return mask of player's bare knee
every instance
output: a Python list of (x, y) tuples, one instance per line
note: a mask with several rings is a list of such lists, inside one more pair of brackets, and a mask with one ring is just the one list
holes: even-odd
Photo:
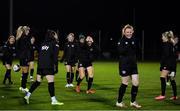
[(132, 85), (135, 86), (139, 86), (139, 81), (137, 80), (132, 80)]
[(40, 82), (42, 81), (42, 79), (40, 75), (37, 75), (37, 81)]
[(91, 78), (95, 77), (94, 76), (94, 74), (92, 73), (87, 75)]
[(48, 82), (48, 83), (53, 82), (54, 82), (54, 76), (52, 75), (47, 75), (46, 78)]
[(85, 76), (85, 74), (81, 73), (80, 72), (79, 76), (82, 80)]
[(128, 83), (128, 80), (122, 80), (122, 84), (128, 85), (129, 81)]

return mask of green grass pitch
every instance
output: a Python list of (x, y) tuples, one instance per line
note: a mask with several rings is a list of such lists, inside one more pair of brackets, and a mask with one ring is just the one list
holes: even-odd
[[(12, 79), (14, 83), (13, 85), (3, 85), (2, 83), (5, 71), (4, 66), (0, 65), (0, 110), (120, 110), (122, 109), (116, 107), (115, 104), (117, 100), (118, 91), (121, 79), (118, 73), (118, 62), (95, 62), (94, 65), (95, 72), (94, 79), (93, 89), (96, 89), (96, 93), (91, 95), (85, 93), (87, 86), (85, 79), (83, 81), (81, 85), (81, 93), (77, 94), (74, 90), (74, 88), (65, 88), (66, 81), (65, 68), (63, 63), (59, 63), (59, 72), (55, 78), (55, 90), (56, 96), (58, 100), (64, 102), (64, 106), (52, 106), (50, 103), (50, 98), (47, 86), (47, 82), (45, 78), (39, 87), (32, 95), (30, 99), (30, 104), (26, 105), (23, 100), (24, 94), (19, 91), (20, 83), (20, 79), (21, 75), (20, 72), (12, 72)], [(138, 103), (142, 105), (142, 110), (180, 110), (180, 100), (174, 101), (169, 100), (169, 98), (172, 94), (171, 86), (167, 86), (166, 93), (167, 99), (163, 101), (154, 101), (154, 97), (160, 94), (160, 82), (159, 75), (160, 77), (159, 66), (159, 62), (140, 62), (138, 65), (140, 79), (140, 83), (139, 92), (137, 98)], [(136, 109), (129, 106), (130, 98), (130, 94), (131, 84), (130, 82), (124, 97), (124, 102), (129, 107), (121, 110), (135, 110)], [(176, 78), (177, 84), (177, 92), (179, 96), (180, 90), (180, 64), (178, 64), (177, 69), (177, 74)], [(27, 86), (29, 88), (31, 83), (29, 79)], [(74, 86), (76, 83), (74, 81)], [(34, 76), (35, 78), (35, 73)]]

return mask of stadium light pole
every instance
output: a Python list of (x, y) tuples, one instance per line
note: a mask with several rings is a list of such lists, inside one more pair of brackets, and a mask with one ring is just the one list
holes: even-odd
[(133, 9), (133, 27), (135, 27), (136, 23), (136, 11), (134, 7)]
[(98, 31), (99, 39), (99, 50), (101, 50), (101, 30)]
[(13, 34), (13, 0), (10, 0), (10, 2), (9, 7), (10, 5), (9, 14), (9, 34)]

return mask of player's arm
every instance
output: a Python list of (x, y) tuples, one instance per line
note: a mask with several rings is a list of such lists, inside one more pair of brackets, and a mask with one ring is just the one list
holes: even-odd
[(61, 64), (63, 62), (66, 55), (67, 48), (66, 47), (66, 43), (64, 46), (64, 51), (61, 59), (60, 60)]
[(168, 58), (169, 58), (171, 50), (170, 52), (170, 45), (169, 44), (165, 44), (163, 47), (162, 59), (164, 59), (164, 60)]
[(54, 52), (53, 56), (54, 60), (53, 58), (54, 62), (55, 73), (58, 73), (58, 58), (59, 50), (59, 46), (56, 42), (53, 47), (53, 52)]
[(21, 26), (19, 26), (16, 33), (16, 40), (19, 40), (21, 37), (23, 33), (23, 27)]

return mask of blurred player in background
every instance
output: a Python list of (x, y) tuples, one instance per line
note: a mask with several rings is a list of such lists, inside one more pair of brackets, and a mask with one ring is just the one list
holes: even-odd
[(66, 74), (67, 84), (65, 85), (66, 89), (67, 87), (71, 87), (75, 86), (73, 84), (74, 77), (75, 65), (77, 61), (77, 54), (76, 56), (77, 52), (77, 44), (74, 39), (75, 37), (74, 38), (74, 33), (69, 33), (67, 37), (67, 41), (68, 40), (66, 44), (65, 45), (64, 50), (64, 54), (61, 61), (62, 63), (63, 59), (65, 64), (67, 74), (66, 72)]
[(160, 69), (161, 73), (160, 77), (161, 85), (161, 94), (158, 96), (154, 98), (157, 100), (163, 100), (167, 97), (165, 96), (166, 86), (166, 79), (168, 75), (170, 78), (170, 80), (173, 92), (173, 96), (169, 99), (172, 100), (176, 100), (178, 99), (177, 94), (177, 88), (175, 79), (176, 73), (177, 61), (176, 63), (177, 54), (177, 50), (178, 38), (174, 36), (173, 32), (171, 31), (167, 31), (162, 34), (162, 40), (163, 44), (162, 49), (163, 47), (162, 51), (162, 55), (160, 65)]
[(79, 77), (77, 81), (77, 85), (75, 91), (78, 93), (80, 93), (80, 84), (83, 79), (85, 75), (85, 70), (87, 70), (88, 75), (89, 79), (88, 80), (88, 84), (86, 92), (87, 94), (91, 94), (95, 93), (95, 90), (91, 88), (92, 86), (94, 75), (94, 69), (92, 63), (94, 60), (98, 55), (97, 55), (99, 50), (95, 44), (92, 37), (91, 36), (87, 36), (87, 38), (85, 40), (85, 44), (81, 43), (80, 45), (79, 43), (78, 50), (78, 59)]
[(14, 56), (15, 52), (16, 54), (15, 43), (15, 37), (12, 35), (10, 35), (7, 41), (2, 48), (3, 55), (2, 59), (4, 67), (5, 65), (6, 71), (6, 72), (4, 76), (3, 84), (6, 84), (6, 80), (8, 79), (9, 84), (13, 84), (12, 80), (11, 79), (11, 71), (12, 63)]
[[(82, 34), (81, 35), (80, 33), (79, 38), (78, 44), (79, 43), (78, 45), (85, 44), (85, 36)], [(76, 74), (75, 78), (77, 82), (78, 81), (79, 75), (78, 65), (77, 64), (76, 72), (75, 76)], [(85, 69), (85, 74), (86, 80), (88, 83), (88, 76), (87, 69)]]

